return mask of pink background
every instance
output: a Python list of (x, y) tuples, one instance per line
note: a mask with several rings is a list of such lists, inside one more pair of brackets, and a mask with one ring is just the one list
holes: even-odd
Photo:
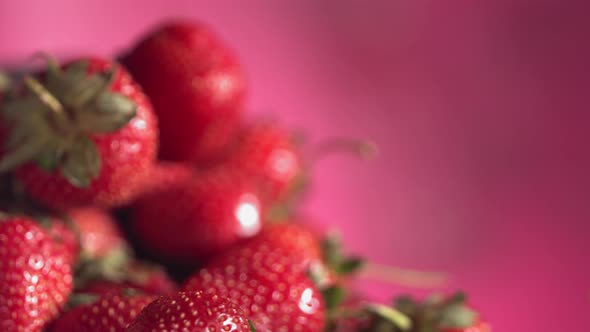
[[(42, 0), (38, 1), (0, 1), (0, 59), (13, 63), (40, 49), (60, 54), (87, 53), (110, 54), (125, 47), (134, 37), (161, 18), (188, 14), (211, 23), (238, 51), (249, 74), (251, 86), (250, 114), (277, 113), (290, 126), (306, 128), (314, 140), (336, 135), (371, 137), (381, 146), (381, 158), (364, 164), (344, 156), (325, 161), (316, 168), (316, 187), (305, 209), (323, 225), (340, 227), (350, 248), (380, 263), (450, 272), (454, 276), (451, 288), (464, 288), (498, 331), (587, 331), (590, 296), (589, 238), (590, 154), (588, 148), (590, 117), (588, 108), (590, 61), (588, 8), (583, 1), (386, 1), (116, 1)], [(397, 288), (368, 282), (364, 286), (372, 296), (383, 299)]]

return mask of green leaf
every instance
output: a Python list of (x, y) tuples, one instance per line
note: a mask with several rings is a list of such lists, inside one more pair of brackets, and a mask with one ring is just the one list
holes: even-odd
[(9, 75), (5, 72), (4, 71), (0, 71), (0, 92), (4, 92), (9, 91), (12, 85), (12, 80)]
[(68, 300), (67, 307), (70, 308), (74, 308), (80, 306), (91, 304), (97, 301), (99, 297), (97, 294), (83, 293), (75, 293), (70, 296)]
[(323, 239), (321, 244), (323, 257), (324, 262), (330, 267), (338, 267), (338, 266), (342, 259), (341, 250), (340, 240), (338, 235), (334, 234), (330, 234), (325, 238)]
[(439, 328), (451, 328), (455, 329), (460, 328), (467, 328), (473, 326), (478, 316), (476, 312), (461, 304), (453, 304), (444, 308), (440, 320), (437, 324)]
[(336, 308), (343, 302), (345, 294), (344, 288), (340, 286), (332, 286), (322, 290), (322, 294), (324, 299), (327, 310), (330, 311)]
[(365, 308), (369, 311), (388, 321), (396, 326), (403, 331), (409, 331), (412, 327), (412, 322), (409, 317), (393, 308), (380, 304), (370, 304)]
[(111, 92), (102, 92), (95, 98), (91, 104), (86, 105), (77, 112), (80, 129), (85, 132), (92, 133), (106, 133), (116, 131), (128, 124), (130, 120), (136, 116), (137, 110), (136, 104), (130, 99), (123, 95)]
[(44, 150), (37, 156), (36, 160), (36, 164), (42, 169), (49, 172), (53, 171), (57, 167), (58, 161), (57, 154), (53, 153), (53, 151), (49, 150)]
[[(75, 109), (80, 109), (91, 103), (96, 97), (108, 88), (111, 83), (112, 78), (114, 74), (113, 71), (108, 71), (95, 74), (78, 79), (72, 82), (71, 86), (63, 91), (56, 91), (54, 92), (66, 106)], [(65, 78), (68, 83), (68, 77), (66, 76)]]
[(255, 332), (257, 331), (254, 325), (251, 320), (248, 320), (248, 322), (250, 329), (251, 332)]
[(462, 305), (466, 303), (467, 297), (465, 293), (461, 292), (457, 292), (447, 299), (446, 303), (449, 304), (457, 304)]
[(100, 172), (101, 166), (101, 160), (99, 152), (94, 142), (89, 137), (81, 136), (75, 141), (66, 154), (60, 168), (62, 175), (74, 186), (83, 188), (89, 186), (93, 179), (97, 177)]
[(352, 258), (347, 258), (340, 262), (337, 268), (337, 273), (342, 276), (350, 275), (358, 271), (364, 266), (365, 260), (361, 258), (357, 257), (350, 257)]
[(394, 307), (398, 310), (406, 314), (413, 314), (418, 308), (418, 304), (409, 296), (405, 295), (403, 296), (397, 297), (394, 302)]

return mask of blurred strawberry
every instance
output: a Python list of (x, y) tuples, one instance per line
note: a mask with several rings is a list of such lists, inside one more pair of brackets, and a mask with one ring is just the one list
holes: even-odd
[(58, 242), (42, 227), (35, 221), (28, 217), (19, 217), (2, 215), (0, 219), (0, 330), (9, 332), (14, 331), (21, 331), (40, 332), (48, 322), (54, 318), (65, 303), (72, 289), (72, 275), (70, 261), (71, 253), (67, 253), (67, 248)]
[(83, 292), (97, 294), (105, 294), (114, 290), (135, 289), (143, 292), (147, 294), (160, 295), (169, 295), (175, 293), (177, 289), (175, 282), (169, 277), (165, 270), (155, 265), (150, 264), (137, 261), (133, 261), (125, 266), (118, 277), (110, 280), (104, 279), (93, 280), (83, 287)]
[(274, 123), (264, 122), (253, 124), (245, 127), (240, 131), (235, 144), (229, 153), (229, 157), (225, 162), (229, 164), (250, 176), (257, 177), (262, 181), (266, 194), (275, 201), (282, 198), (292, 190), (297, 190), (296, 186), (303, 180), (303, 166), (300, 152), (289, 132)]
[(80, 252), (80, 246), (78, 237), (75, 231), (71, 225), (63, 220), (53, 217), (42, 217), (40, 222), (47, 232), (55, 242), (57, 246), (61, 247), (64, 252), (64, 256), (66, 260), (71, 266), (75, 266), (79, 258)]
[(231, 169), (220, 168), (204, 172), (195, 173), (187, 180), (184, 172), (167, 185), (143, 196), (132, 207), (131, 232), (143, 248), (167, 262), (192, 268), (202, 260), (231, 246), (241, 239), (249, 238), (257, 234), (262, 227), (264, 204), (257, 193), (257, 189), (249, 179)]
[(115, 220), (107, 211), (98, 208), (88, 207), (69, 210), (68, 215), (79, 233), (82, 254), (86, 260), (99, 259), (106, 257), (116, 251), (127, 250), (128, 246), (124, 237)]
[(126, 332), (128, 326), (147, 305), (153, 301), (156, 297), (131, 291), (118, 291), (114, 291), (98, 296), (86, 294), (77, 294), (72, 297), (71, 302), (81, 302), (76, 304), (73, 308), (61, 315), (50, 327), (50, 331), (55, 332)]
[(217, 156), (230, 140), (235, 132), (240, 119), (245, 93), (245, 79), (241, 68), (235, 56), (211, 29), (202, 23), (186, 21), (171, 21), (160, 26), (146, 35), (122, 60), (145, 90), (153, 102), (160, 122), (161, 138), (160, 157), (165, 160), (207, 162)]
[(157, 126), (150, 102), (130, 76), (123, 68), (107, 60), (96, 58), (84, 58), (59, 68), (52, 59), (48, 59), (47, 71), (38, 77), (28, 76), (24, 78), (25, 91), (6, 100), (2, 108), (2, 121), (9, 129), (9, 137), (3, 142), (7, 152), (0, 162), (0, 170), (16, 169), (16, 174), (27, 192), (35, 199), (52, 208), (61, 209), (86, 205), (112, 207), (127, 203), (135, 197), (155, 158), (157, 145)]
[(215, 295), (204, 294), (203, 292), (180, 292), (174, 296), (166, 297), (161, 297), (146, 307), (129, 327), (128, 332), (165, 331), (199, 332), (204, 331), (251, 332), (246, 316), (236, 304), (225, 298)]
[[(318, 161), (327, 156), (336, 153), (353, 154), (362, 158), (371, 157), (376, 151), (374, 144), (368, 141), (347, 139), (329, 139), (310, 147), (298, 137), (275, 122), (266, 122), (256, 122), (243, 127), (223, 159), (224, 163), (231, 166), (249, 176), (259, 180), (264, 194), (269, 201), (283, 208), (291, 208), (297, 201), (308, 185), (310, 173)], [(284, 217), (283, 213), (279, 213), (278, 218)]]
[(323, 330), (326, 317), (324, 302), (320, 292), (305, 272), (301, 265), (290, 259), (288, 252), (284, 252), (279, 248), (272, 248), (265, 246), (240, 246), (225, 253), (209, 263), (206, 267), (195, 274), (184, 285), (185, 290), (201, 290), (208, 294), (216, 295), (229, 298), (242, 307), (247, 317), (251, 318), (259, 332), (284, 331), (319, 332)]
[(247, 242), (247, 246), (265, 245), (271, 248), (279, 248), (285, 252), (288, 252), (291, 258), (295, 261), (300, 262), (302, 266), (306, 266), (311, 263), (315, 262), (322, 261), (322, 256), (321, 235), (313, 230), (308, 226), (288, 221), (284, 221), (279, 223), (274, 223), (265, 225), (260, 233)]

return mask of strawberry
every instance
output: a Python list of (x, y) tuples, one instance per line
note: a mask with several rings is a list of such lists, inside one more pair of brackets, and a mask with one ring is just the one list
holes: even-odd
[(293, 190), (297, 190), (296, 186), (303, 180), (304, 173), (301, 153), (290, 134), (284, 129), (275, 123), (267, 122), (262, 122), (245, 126), (239, 133), (235, 143), (230, 150), (225, 162), (239, 169), (249, 176), (258, 178), (264, 186), (265, 193), (274, 201), (283, 198)]
[(289, 258), (287, 253), (282, 251), (278, 248), (272, 248), (265, 246), (241, 246), (231, 250), (223, 255), (212, 261), (204, 268), (192, 276), (182, 288), (188, 291), (201, 290), (206, 293), (230, 298), (242, 307), (247, 316), (251, 318), (258, 331), (263, 332), (291, 331), (312, 332), (321, 332), (325, 322), (325, 310), (323, 300), (319, 291), (300, 265)]
[(171, 183), (140, 198), (132, 207), (132, 220), (131, 227), (132, 233), (147, 251), (170, 263), (188, 267), (196, 265), (200, 260), (227, 248), (240, 240), (254, 236), (261, 229), (264, 204), (250, 180), (230, 169), (221, 168), (192, 174), (187, 180), (185, 175), (190, 172), (184, 172)]
[(237, 128), (241, 114), (245, 92), (245, 79), (241, 68), (235, 56), (211, 29), (205, 25), (197, 22), (179, 21), (172, 21), (158, 27), (146, 35), (122, 60), (145, 90), (153, 102), (160, 122), (161, 138), (160, 158), (165, 160), (205, 162), (215, 158), (229, 142)]
[(196, 292), (181, 292), (171, 297), (161, 297), (147, 306), (129, 326), (128, 332), (163, 331), (176, 331), (191, 332), (212, 331), (251, 332), (247, 318), (239, 307), (228, 299), (215, 295), (210, 295), (196, 290)]
[(14, 331), (29, 331), (33, 332), (42, 331), (47, 322), (54, 318), (65, 303), (72, 289), (72, 279), (71, 266), (68, 260), (65, 246), (58, 243), (38, 223), (27, 217), (16, 217), (2, 216), (0, 222), (0, 330), (9, 332)]
[(124, 290), (122, 291), (113, 291), (105, 294), (99, 297), (85, 294), (74, 295), (72, 300), (79, 300), (89, 302), (75, 307), (61, 315), (51, 326), (50, 331), (57, 332), (101, 332), (105, 331), (116, 332), (125, 332), (127, 327), (148, 304), (155, 300), (154, 296)]
[(79, 208), (68, 211), (68, 215), (79, 233), (82, 254), (86, 260), (99, 259), (106, 257), (116, 251), (127, 250), (128, 246), (124, 237), (115, 220), (107, 211), (98, 208), (89, 207), (85, 208)]
[(124, 267), (121, 276), (110, 280), (104, 279), (90, 281), (89, 284), (83, 287), (85, 293), (104, 294), (114, 290), (135, 289), (148, 294), (161, 295), (169, 295), (175, 293), (177, 287), (175, 283), (164, 270), (153, 265), (136, 261), (132, 261)]
[(56, 245), (62, 248), (64, 252), (64, 258), (72, 267), (76, 264), (80, 254), (80, 244), (77, 236), (71, 225), (60, 219), (54, 217), (50, 218), (44, 217), (42, 221), (46, 229), (46, 231), (56, 243)]
[(305, 190), (309, 180), (309, 174), (319, 160), (333, 153), (351, 153), (360, 158), (368, 158), (376, 153), (376, 147), (371, 141), (335, 138), (327, 140), (313, 146), (309, 146), (294, 134), (288, 131), (277, 123), (268, 122), (257, 122), (244, 126), (222, 160), (227, 164), (232, 166), (249, 176), (256, 178), (260, 181), (265, 194), (270, 202), (283, 205), (293, 204)]
[(84, 58), (60, 68), (49, 58), (47, 71), (38, 77), (26, 76), (23, 81), (27, 89), (8, 98), (2, 108), (2, 122), (8, 127), (9, 136), (4, 143), (7, 152), (0, 162), (0, 170), (16, 169), (16, 175), (31, 196), (49, 207), (62, 210), (68, 208), (89, 205), (108, 207), (118, 206), (128, 202), (136, 196), (156, 156), (157, 138), (157, 124), (150, 102), (139, 87), (122, 67), (107, 60), (96, 58)]
[(310, 228), (298, 223), (283, 221), (285, 222), (276, 223), (265, 225), (260, 233), (249, 241), (248, 245), (260, 245), (264, 244), (272, 248), (279, 248), (283, 251), (288, 253), (293, 260), (300, 262), (302, 266), (306, 266), (311, 263), (322, 261), (322, 254), (321, 239), (320, 235), (310, 229)]

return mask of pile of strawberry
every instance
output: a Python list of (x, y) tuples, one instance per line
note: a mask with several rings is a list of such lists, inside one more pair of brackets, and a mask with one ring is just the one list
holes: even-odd
[[(297, 202), (308, 180), (306, 174), (313, 158), (303, 150), (301, 142), (275, 122), (247, 122), (242, 119), (246, 89), (244, 73), (233, 52), (204, 24), (174, 21), (154, 29), (118, 61), (86, 56), (62, 64), (42, 53), (43, 67), (21, 75), (0, 75), (0, 332), (201, 331), (321, 332), (326, 331), (459, 331), (482, 332), (490, 330), (460, 294), (444, 297), (434, 296), (419, 302), (402, 296), (391, 306), (367, 303), (349, 290), (349, 281), (364, 264), (359, 258), (342, 256), (336, 240), (309, 227), (297, 213)], [(352, 147), (364, 152), (368, 146), (351, 142), (331, 142), (324, 150)]]

